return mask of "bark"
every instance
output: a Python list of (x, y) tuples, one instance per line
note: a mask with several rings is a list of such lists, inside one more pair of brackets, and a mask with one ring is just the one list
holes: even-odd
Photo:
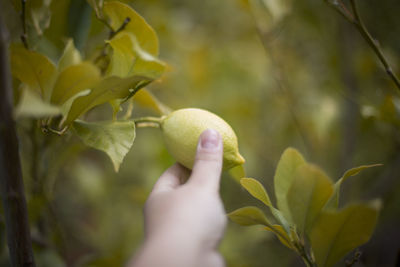
[(3, 17), (0, 17), (0, 183), (7, 235), (7, 240), (10, 258), (12, 266), (35, 266), (32, 249), (26, 202), (19, 155), (18, 141), (15, 122), (13, 118), (12, 83), (8, 55), (8, 34), (3, 21)]

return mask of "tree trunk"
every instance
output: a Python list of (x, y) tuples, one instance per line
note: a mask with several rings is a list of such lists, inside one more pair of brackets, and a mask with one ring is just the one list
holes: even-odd
[(22, 177), (17, 135), (16, 131), (15, 122), (13, 118), (12, 85), (8, 56), (8, 34), (3, 21), (3, 17), (0, 17), (0, 185), (6, 226), (8, 247), (12, 266), (35, 266), (32, 249), (26, 202)]

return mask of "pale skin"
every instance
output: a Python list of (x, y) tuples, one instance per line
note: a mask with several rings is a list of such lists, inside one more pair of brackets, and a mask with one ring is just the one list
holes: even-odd
[(227, 220), (222, 202), (219, 195), (219, 188), (222, 166), (223, 145), (221, 137), (217, 131), (209, 129), (203, 132), (199, 139), (195, 162), (192, 172), (178, 164), (173, 165), (162, 174), (150, 194), (144, 208), (145, 226), (145, 242), (128, 266), (133, 267), (221, 267), (225, 266), (224, 261), (217, 249), (224, 232)]

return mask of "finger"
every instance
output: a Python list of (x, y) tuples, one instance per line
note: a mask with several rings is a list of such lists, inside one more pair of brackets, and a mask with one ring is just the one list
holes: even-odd
[(189, 170), (177, 163), (168, 168), (164, 173), (163, 173), (155, 184), (151, 193), (152, 194), (160, 192), (170, 191), (175, 189), (183, 183), (183, 181), (187, 180), (187, 179), (189, 175)]
[(201, 134), (199, 140), (195, 161), (193, 168), (192, 173), (188, 182), (193, 185), (200, 186), (203, 188), (217, 191), (219, 189), (219, 185), (223, 161), (223, 144), (222, 139), (219, 133), (212, 129), (208, 129)]

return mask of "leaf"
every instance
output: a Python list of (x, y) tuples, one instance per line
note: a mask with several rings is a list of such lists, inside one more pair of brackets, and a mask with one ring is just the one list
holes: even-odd
[(63, 120), (62, 120), (60, 125), (62, 125), (64, 121), (67, 117), (73, 103), (78, 97), (85, 96), (89, 94), (90, 94), (91, 90), (90, 89), (86, 89), (86, 90), (81, 91), (67, 100), (67, 101), (62, 104), (61, 108), (61, 112), (63, 116)]
[(339, 200), (340, 188), (343, 182), (347, 180), (347, 178), (351, 177), (356, 175), (365, 169), (380, 166), (382, 166), (382, 164), (373, 164), (371, 165), (364, 165), (357, 167), (351, 169), (345, 172), (343, 176), (335, 183), (334, 187), (334, 191), (332, 195), (325, 206), (324, 209), (337, 209), (339, 204)]
[(17, 118), (24, 117), (40, 118), (49, 117), (55, 116), (61, 114), (61, 110), (60, 107), (52, 105), (43, 101), (38, 94), (26, 88), (25, 88), (22, 93), (21, 99), (17, 106), (15, 111), (15, 115)]
[(380, 203), (379, 201), (375, 201), (368, 204), (356, 204), (350, 205), (342, 210), (338, 211), (322, 211), (311, 232), (310, 239), (315, 258), (318, 266), (325, 267), (332, 266), (344, 256), (351, 251), (361, 245), (367, 242), (370, 238), (376, 225)]
[(331, 181), (322, 170), (315, 166), (310, 164), (306, 164), (298, 168), (295, 173), (295, 177), (289, 190), (287, 197), (289, 207), (292, 219), (295, 224), (297, 229), (301, 234), (309, 231), (318, 215), (333, 192), (333, 185)]
[[(272, 232), (275, 233), (275, 234), (281, 243), (290, 249), (295, 250), (295, 249), (290, 242), (290, 239), (284, 228), (280, 225), (273, 224), (271, 229), (271, 227), (265, 227), (264, 229)], [(278, 232), (280, 233), (277, 233)]]
[(246, 226), (257, 225), (264, 225), (270, 227), (272, 227), (272, 225), (268, 220), (265, 215), (259, 208), (252, 206), (248, 206), (246, 207), (240, 208), (228, 214), (228, 217), (234, 222), (240, 225)]
[(133, 76), (125, 78), (121, 78), (113, 76), (103, 79), (91, 88), (90, 87), (91, 91), (89, 95), (83, 96), (76, 99), (72, 105), (70, 111), (64, 124), (67, 125), (69, 124), (81, 115), (96, 106), (107, 102), (111, 100), (116, 99), (127, 97), (135, 88), (140, 87), (141, 83), (151, 81), (149, 78), (141, 76)]
[(13, 76), (18, 79), (22, 82), (29, 86), (29, 88), (36, 91), (40, 93), (45, 100), (49, 100), (51, 93), (53, 85), (57, 76), (57, 72), (56, 68), (52, 62), (45, 56), (36, 52), (30, 51), (26, 49), (21, 45), (13, 45), (10, 47), (11, 61), (11, 68)]
[(284, 216), (290, 223), (291, 217), (290, 212), (287, 201), (287, 195), (290, 187), (294, 179), (294, 175), (297, 168), (302, 165), (306, 164), (306, 163), (303, 157), (297, 150), (292, 148), (287, 148), (284, 152), (281, 157), (279, 162), (275, 173), (274, 180), (275, 193), (277, 201), (277, 206)]
[(108, 75), (113, 75), (123, 77), (134, 75), (144, 75), (155, 79), (159, 78), (165, 69), (165, 63), (161, 61), (152, 55), (141, 49), (134, 35), (127, 33), (121, 33), (108, 42), (113, 49), (113, 53), (111, 59), (107, 72)]
[(261, 201), (267, 206), (270, 207), (272, 206), (270, 199), (265, 189), (262, 184), (258, 181), (252, 178), (241, 178), (240, 183), (252, 196)]
[(51, 103), (61, 104), (67, 101), (67, 100), (81, 91), (93, 87), (100, 79), (100, 70), (96, 66), (89, 62), (86, 62), (75, 65), (72, 65), (65, 68), (59, 75), (55, 84), (51, 98)]
[(105, 152), (111, 158), (115, 171), (118, 172), (120, 164), (121, 164), (125, 156), (129, 151), (133, 144), (135, 137), (135, 123), (132, 121), (99, 122), (93, 123), (79, 121), (74, 121), (73, 126), (74, 132), (80, 137), (84, 144), (94, 148)]
[(82, 59), (81, 58), (80, 52), (75, 48), (74, 44), (73, 39), (68, 39), (67, 43), (65, 47), (62, 55), (58, 63), (58, 70), (61, 71), (68, 67), (72, 65), (75, 65), (81, 63)]
[(111, 1), (106, 3), (105, 1), (103, 11), (104, 15), (110, 19), (110, 24), (114, 31), (115, 31), (123, 25), (126, 18), (130, 18), (130, 21), (122, 32), (129, 32), (135, 36), (141, 48), (149, 53), (154, 56), (158, 56), (158, 38), (155, 31), (152, 28), (144, 19), (142, 16), (141, 16), (129, 6), (125, 4), (115, 1)]
[[(133, 98), (133, 100), (143, 107), (147, 107), (152, 109), (156, 111), (157, 113), (161, 115), (165, 115), (169, 114), (172, 110), (157, 99), (151, 92), (144, 88), (138, 92), (137, 92)], [(244, 177), (244, 175), (240, 177), (240, 178)]]

